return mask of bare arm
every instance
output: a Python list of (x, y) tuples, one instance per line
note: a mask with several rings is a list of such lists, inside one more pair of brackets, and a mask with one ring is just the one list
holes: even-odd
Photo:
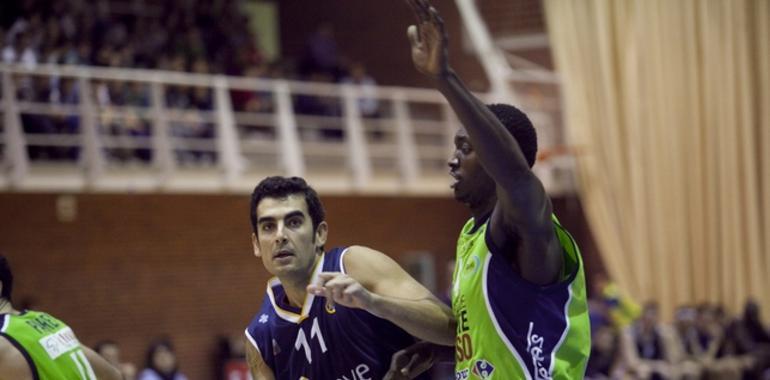
[(261, 355), (255, 346), (249, 340), (245, 338), (246, 356), (252, 378), (255, 380), (275, 380), (274, 374), (267, 364), (263, 360)]
[(32, 380), (32, 374), (29, 365), (23, 355), (8, 340), (3, 337), (0, 337), (0, 380)]
[[(562, 264), (562, 252), (551, 221), (552, 206), (542, 184), (530, 169), (529, 165), (517, 142), (485, 104), (471, 94), (457, 75), (448, 64), (447, 36), (443, 22), (437, 11), (425, 0), (407, 0), (419, 21), (418, 26), (410, 26), (408, 32), (412, 47), (413, 62), (418, 70), (433, 80), (435, 85), (448, 101), (467, 131), (469, 139), (479, 160), (486, 171), (496, 183), (498, 200), (491, 222), (491, 235), (496, 245), (509, 251), (515, 248), (518, 255), (514, 258), (515, 269), (528, 281), (541, 285), (549, 284), (558, 280)], [(522, 242), (513, 242), (512, 235), (522, 236)], [(512, 248), (511, 244), (520, 244)]]
[(392, 322), (416, 337), (435, 343), (450, 346), (454, 345), (456, 325), (451, 310), (414, 279), (393, 260), (382, 252), (360, 246), (351, 246), (344, 257), (344, 263), (348, 276), (341, 273), (322, 273), (323, 284), (309, 285), (308, 291), (318, 295), (326, 296), (331, 301), (345, 306), (360, 308)]
[(122, 380), (123, 378), (122, 374), (119, 369), (113, 366), (97, 353), (89, 348), (81, 345), (81, 347), (98, 380)]

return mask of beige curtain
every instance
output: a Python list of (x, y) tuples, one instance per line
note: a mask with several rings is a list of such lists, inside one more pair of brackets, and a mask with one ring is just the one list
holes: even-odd
[(763, 306), (765, 318), (770, 311), (770, 0), (545, 0), (545, 6), (553, 53), (562, 79), (566, 126), (570, 142), (579, 149), (578, 168), (582, 197), (590, 224), (611, 277), (637, 300), (658, 300), (665, 317), (670, 317), (675, 306), (705, 301), (722, 303), (734, 312), (739, 311), (748, 297), (755, 297)]

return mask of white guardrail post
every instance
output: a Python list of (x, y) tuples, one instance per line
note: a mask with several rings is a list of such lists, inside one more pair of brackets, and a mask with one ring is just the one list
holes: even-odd
[(171, 140), (165, 106), (165, 94), (163, 84), (157, 81), (151, 82), (151, 102), (153, 123), (152, 134), (151, 133), (153, 150), (152, 160), (153, 164), (159, 171), (158, 186), (162, 187), (171, 177), (175, 168), (174, 153), (172, 147)]
[(81, 137), (83, 144), (83, 151), (80, 158), (84, 168), (84, 174), (86, 186), (91, 187), (95, 187), (98, 180), (103, 174), (105, 163), (99, 136), (97, 117), (97, 113), (93, 104), (93, 93), (88, 75), (84, 74), (78, 78), (78, 84), (80, 88), (80, 117)]
[(368, 153), (367, 145), (357, 100), (357, 92), (352, 85), (343, 85), (342, 87), (344, 120), (347, 144), (349, 153), (348, 160), (353, 176), (353, 187), (358, 190), (364, 188), (370, 181), (372, 173), (371, 164)]
[(412, 125), (407, 104), (406, 96), (403, 91), (395, 91), (392, 98), (396, 123), (396, 134), (398, 161), (401, 177), (404, 187), (409, 188), (414, 186), (419, 175), (419, 158), (416, 151), (415, 142)]
[(288, 82), (283, 80), (279, 80), (274, 83), (273, 91), (275, 95), (277, 111), (275, 116), (277, 125), (279, 143), (280, 149), (279, 153), (281, 162), (285, 171), (288, 176), (299, 176), (301, 177), (305, 175), (305, 167), (298, 135), (297, 130), (297, 124), (294, 115), (292, 102)]
[(215, 100), (217, 127), (217, 134), (216, 138), (219, 161), (224, 173), (223, 179), (226, 187), (232, 186), (243, 171), (244, 163), (241, 155), (237, 129), (235, 122), (226, 79), (221, 76), (217, 76), (214, 81), (215, 93)]
[(26, 142), (25, 140), (17, 105), (13, 75), (7, 71), (3, 73), (3, 86), (4, 128), (5, 150), (5, 164), (11, 166), (8, 168), (10, 185), (14, 187), (19, 187), (25, 178), (29, 168)]

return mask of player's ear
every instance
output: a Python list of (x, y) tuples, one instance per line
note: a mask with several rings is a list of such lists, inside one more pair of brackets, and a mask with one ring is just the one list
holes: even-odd
[(260, 256), (261, 258), (261, 252), (259, 246), (257, 237), (255, 233), (253, 233), (251, 234), (252, 246), (254, 251), (254, 255), (259, 258)]
[(326, 243), (328, 232), (328, 224), (324, 221), (317, 226), (315, 234), (315, 247), (323, 247)]

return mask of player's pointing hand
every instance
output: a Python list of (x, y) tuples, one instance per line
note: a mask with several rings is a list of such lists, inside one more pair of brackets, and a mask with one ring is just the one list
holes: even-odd
[(327, 298), (327, 308), (333, 308), (335, 303), (348, 307), (358, 308), (368, 310), (373, 302), (374, 294), (370, 292), (357, 281), (351, 277), (345, 274), (337, 272), (323, 272), (319, 274), (318, 280), (315, 284), (308, 285), (307, 289), (308, 293)]

